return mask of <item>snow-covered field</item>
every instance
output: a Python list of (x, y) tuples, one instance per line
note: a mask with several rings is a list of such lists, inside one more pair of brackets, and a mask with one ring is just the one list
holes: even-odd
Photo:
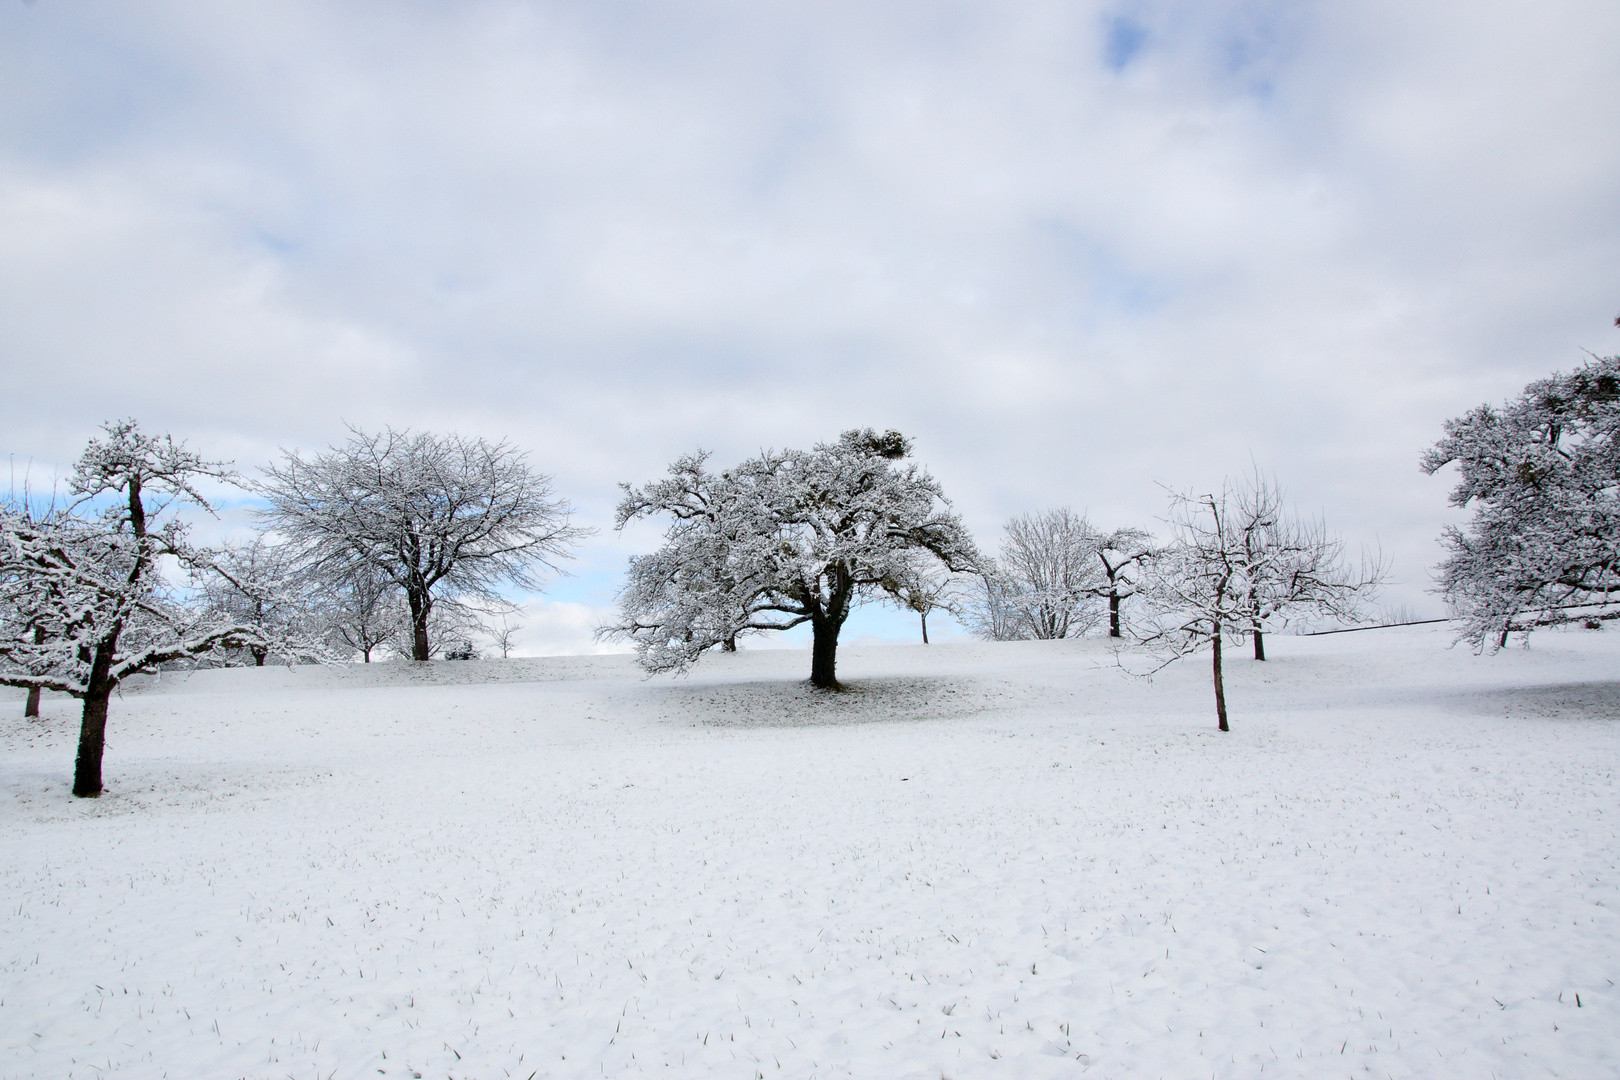
[(1122, 676), (1101, 641), (845, 649), (839, 667), (850, 694), (809, 692), (806, 653), (763, 650), (710, 658), (687, 679), (644, 681), (624, 656), (167, 675), (114, 701), (102, 799), (68, 797), (77, 703), (47, 697), (45, 720), (28, 723), (10, 695), (0, 722), (0, 1076), (589, 1078), (630, 1074), (738, 1077), (1594, 1077), (1620, 1074), (1620, 633), (1550, 633), (1494, 658), (1447, 649), (1444, 626), (1268, 641), (1273, 660), (1229, 662), (1233, 732), (1215, 732), (1205, 664), (1186, 662), (1147, 682)]

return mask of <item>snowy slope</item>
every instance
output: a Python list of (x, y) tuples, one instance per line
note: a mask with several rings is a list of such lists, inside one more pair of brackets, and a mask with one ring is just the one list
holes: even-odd
[(909, 1077), (1596, 1076), (1620, 1073), (1620, 805), (1620, 633), (1538, 634), (1533, 649), (1477, 658), (1427, 627), (1267, 642), (1274, 660), (1229, 662), (1233, 732), (1215, 732), (1205, 666), (1184, 663), (1147, 682), (1122, 675), (1101, 641), (848, 648), (840, 658), (850, 694), (818, 695), (804, 686), (808, 654), (773, 650), (711, 657), (687, 679), (643, 681), (625, 656), (209, 672), (151, 682), (114, 700), (103, 799), (70, 799), (75, 703), (47, 697), (45, 720), (27, 723), (9, 697), (0, 724), (0, 1076), (277, 1077)]

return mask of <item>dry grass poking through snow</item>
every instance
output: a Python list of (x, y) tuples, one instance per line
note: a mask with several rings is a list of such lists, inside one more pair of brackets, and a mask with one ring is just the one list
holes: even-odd
[(686, 679), (642, 680), (623, 657), (207, 673), (157, 681), (114, 702), (104, 799), (69, 799), (74, 704), (49, 698), (43, 722), (23, 722), (19, 697), (1, 717), (0, 1077), (588, 1077), (638, 1075), (747, 1077), (1596, 1076), (1620, 1073), (1620, 805), (1620, 634), (1543, 634), (1531, 651), (1475, 658), (1426, 628), (1272, 641), (1273, 661), (1231, 663), (1232, 734), (1214, 733), (1203, 665), (1175, 667), (1149, 684), (1124, 677), (1101, 642), (848, 649), (840, 663), (850, 694), (810, 691), (804, 654), (762, 651), (715, 657)]

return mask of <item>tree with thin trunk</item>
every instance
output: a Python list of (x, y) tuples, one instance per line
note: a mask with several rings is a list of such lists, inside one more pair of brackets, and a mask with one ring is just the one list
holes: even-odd
[(951, 573), (931, 557), (923, 557), (914, 552), (902, 561), (900, 568), (880, 585), (892, 605), (919, 615), (922, 643), (929, 644), (928, 618), (935, 610), (954, 615), (961, 611), (961, 589), (962, 575)]
[(343, 583), (366, 568), (393, 583), (403, 596), (410, 615), (409, 656), (423, 662), (435, 654), (430, 632), (435, 605), (473, 601), (501, 602), (500, 584), (538, 591), (540, 570), (557, 570), (556, 560), (569, 557), (576, 542), (590, 532), (570, 524), (571, 507), (553, 494), (550, 478), (529, 468), (524, 455), (507, 443), (388, 428), (375, 435), (353, 428), (346, 444), (307, 458), (289, 450), (279, 465), (271, 465), (260, 489), (270, 504), (264, 518), (287, 539), (309, 576)]
[(376, 650), (398, 640), (410, 621), (398, 585), (373, 566), (361, 565), (341, 580), (323, 582), (320, 589), (318, 614), (328, 640), (334, 649), (352, 656), (359, 653), (363, 663), (371, 663)]
[(1142, 615), (1132, 629), (1135, 640), (1160, 658), (1157, 666), (1141, 674), (1150, 674), (1178, 659), (1209, 648), (1218, 730), (1229, 731), (1223, 668), (1223, 645), (1230, 640), (1241, 641), (1249, 631), (1249, 611), (1246, 600), (1249, 582), (1242, 532), (1236, 526), (1231, 486), (1227, 483), (1218, 494), (1173, 494), (1169, 519), (1172, 540), (1149, 562), (1140, 589)]
[(667, 515), (673, 520), (660, 550), (632, 560), (620, 603), (623, 622), (600, 630), (599, 635), (634, 642), (640, 662), (650, 671), (685, 670), (706, 651), (744, 632), (789, 629), (809, 622), (812, 629), (811, 684), (824, 689), (841, 689), (835, 672), (838, 634), (855, 605), (877, 594), (902, 571), (907, 559), (927, 554), (954, 572), (974, 569), (980, 558), (959, 518), (952, 514), (937, 482), (916, 464), (899, 464), (910, 454), (910, 441), (894, 430), (880, 435), (869, 429), (845, 431), (836, 442), (818, 445), (811, 451), (767, 451), (719, 474), (708, 471), (703, 452), (678, 459), (667, 478), (636, 489), (627, 485), (616, 517), (619, 527), (641, 517)]
[[(270, 545), (262, 534), (245, 543), (229, 544), (219, 550), (213, 564), (193, 576), (193, 586), (207, 612), (223, 621), (262, 628), (265, 640), (304, 640), (315, 629), (314, 599), (307, 593), (307, 584), (294, 573), (284, 546)], [(245, 648), (254, 666), (264, 666), (272, 656), (268, 644), (252, 643)]]
[(1254, 659), (1265, 661), (1264, 635), (1299, 619), (1351, 622), (1363, 619), (1366, 603), (1375, 595), (1388, 573), (1382, 558), (1364, 553), (1356, 568), (1347, 564), (1342, 540), (1328, 532), (1322, 519), (1302, 519), (1288, 509), (1285, 494), (1277, 481), (1256, 471), (1233, 488), (1229, 511), (1232, 532), (1241, 539), (1245, 584), (1244, 600)]
[(102, 764), (110, 697), (126, 678), (167, 664), (229, 650), (272, 644), (263, 631), (182, 602), (164, 575), (165, 562), (193, 575), (225, 574), (214, 552), (191, 545), (173, 512), (186, 503), (213, 512), (197, 485), (205, 478), (232, 482), (235, 476), (223, 464), (205, 461), (171, 438), (144, 436), (132, 420), (104, 425), (104, 437), (90, 441), (68, 483), (74, 501), (63, 512), (36, 518), (24, 507), (0, 507), (0, 684), (68, 693), (84, 703), (72, 794), (92, 798), (103, 791)]

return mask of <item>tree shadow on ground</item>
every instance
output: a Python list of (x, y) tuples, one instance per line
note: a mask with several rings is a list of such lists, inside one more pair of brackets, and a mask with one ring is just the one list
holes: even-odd
[(770, 680), (658, 687), (644, 702), (664, 720), (713, 727), (764, 728), (828, 726), (947, 719), (982, 713), (993, 705), (991, 689), (974, 680), (927, 677), (887, 677), (847, 681), (842, 691), (819, 690), (807, 681)]

